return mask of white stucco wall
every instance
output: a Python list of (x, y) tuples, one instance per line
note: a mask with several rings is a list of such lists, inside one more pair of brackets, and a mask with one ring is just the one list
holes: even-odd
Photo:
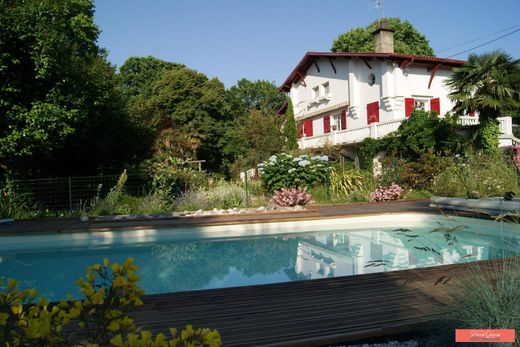
[[(354, 129), (367, 127), (367, 104), (379, 101), (379, 122), (382, 123), (405, 119), (405, 109), (404, 98), (411, 98), (426, 100), (426, 110), (430, 110), (428, 101), (433, 98), (440, 98), (441, 116), (452, 109), (453, 104), (448, 97), (448, 89), (443, 82), (451, 75), (451, 69), (444, 67), (438, 69), (430, 87), (428, 85), (431, 73), (426, 65), (412, 65), (403, 71), (398, 64), (385, 60), (373, 59), (367, 61), (371, 68), (362, 60), (358, 58), (345, 59), (341, 56), (331, 60), (337, 70), (335, 74), (327, 57), (321, 57), (317, 61), (320, 72), (313, 63), (305, 75), (305, 85), (300, 81), (291, 87), (291, 96), (297, 121), (309, 118), (313, 120), (313, 137), (323, 135), (323, 116), (331, 114), (331, 124), (333, 124), (333, 114), (340, 114), (342, 110), (347, 110), (347, 129)], [(317, 103), (311, 104), (313, 88), (322, 84), (329, 82), (329, 91), (328, 100)], [(369, 76), (372, 72), (376, 76), (374, 85), (369, 85)]]

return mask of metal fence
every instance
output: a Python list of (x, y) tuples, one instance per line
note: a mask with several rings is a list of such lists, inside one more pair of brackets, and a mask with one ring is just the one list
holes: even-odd
[[(56, 211), (75, 211), (98, 195), (103, 198), (117, 182), (120, 176), (118, 175), (104, 175), (102, 176), (94, 176), (72, 177), (40, 179), (18, 180), (13, 180), (14, 188), (17, 194), (26, 194), (30, 199), (34, 203), (40, 208)], [(143, 196), (150, 192), (151, 188), (151, 180), (149, 176), (137, 174), (128, 174), (128, 178), (125, 186), (125, 192), (134, 196)]]

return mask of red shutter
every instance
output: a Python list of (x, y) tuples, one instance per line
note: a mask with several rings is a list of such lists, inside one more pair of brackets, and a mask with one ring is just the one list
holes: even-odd
[(313, 135), (313, 127), (312, 120), (310, 119), (306, 120), (305, 119), (304, 126), (304, 132), (306, 137), (312, 137)]
[(405, 98), (405, 114), (406, 118), (410, 117), (410, 116), (414, 109), (415, 104), (415, 100), (412, 98)]
[(347, 124), (346, 111), (342, 111), (341, 118), (341, 130), (343, 130), (347, 129)]
[(468, 113), (469, 116), (474, 117), (476, 114), (476, 112), (474, 111), (472, 111)]
[(297, 135), (298, 139), (302, 138), (303, 136), (303, 125), (302, 123), (298, 123), (297, 130)]
[(375, 122), (379, 122), (379, 104), (378, 102), (374, 102), (374, 103), (367, 104), (367, 124), (370, 124)]
[(430, 100), (430, 110), (431, 112), (435, 112), (439, 114), (439, 115), (441, 114), (440, 105), (440, 100), (439, 98), (435, 98)]
[(324, 133), (330, 133), (331, 129), (330, 120), (330, 115), (326, 115), (323, 119), (324, 131)]

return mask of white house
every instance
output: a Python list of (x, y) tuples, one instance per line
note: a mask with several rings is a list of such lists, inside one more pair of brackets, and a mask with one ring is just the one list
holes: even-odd
[[(279, 89), (290, 94), (299, 131), (299, 148), (320, 147), (327, 143), (334, 144), (356, 144), (368, 137), (379, 138), (397, 129), (402, 121), (406, 119), (415, 108), (438, 112), (441, 116), (452, 110), (453, 104), (448, 97), (449, 90), (444, 83), (451, 74), (453, 68), (462, 66), (466, 61), (434, 57), (421, 56), (393, 53), (393, 32), (383, 20), (374, 34), (376, 53), (318, 52), (307, 52)], [(512, 123), (509, 117), (499, 118), (501, 134), (501, 146), (511, 145), (512, 131)], [(462, 125), (478, 124), (478, 115), (469, 114), (461, 118)]]

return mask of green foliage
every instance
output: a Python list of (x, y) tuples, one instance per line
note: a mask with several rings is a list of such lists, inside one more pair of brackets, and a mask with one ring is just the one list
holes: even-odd
[[(140, 278), (135, 272), (138, 268), (130, 257), (122, 264), (110, 264), (109, 259), (104, 259), (103, 264), (98, 264), (88, 267), (86, 277), (78, 279), (77, 284), (85, 298), (81, 300), (70, 299), (51, 306), (43, 296), (35, 303), (38, 293), (35, 289), (19, 289), (15, 279), (8, 279), (5, 291), (0, 291), (0, 345), (5, 346), (67, 346), (79, 344), (93, 347), (102, 345), (123, 346), (163, 347), (174, 346), (198, 346), (217, 347), (223, 345), (218, 331), (205, 328), (195, 330), (189, 325), (178, 335), (176, 329), (170, 329), (171, 338), (159, 333), (154, 339), (151, 332), (142, 329), (140, 335), (129, 333), (136, 329), (132, 318), (127, 315), (131, 308), (142, 305), (143, 290), (136, 285)], [(80, 336), (69, 335), (70, 325), (78, 325)], [(0, 280), (0, 288), (4, 287)]]
[[(462, 282), (461, 291), (457, 291), (453, 302), (456, 308), (446, 318), (450, 327), (455, 327), (461, 329), (504, 329), (505, 327), (519, 331), (520, 327), (520, 318), (518, 314), (520, 310), (520, 257), (513, 257), (502, 261), (495, 262), (483, 268), (476, 264), (471, 270), (473, 275)], [(520, 344), (520, 339), (517, 335), (514, 346)]]
[(487, 119), (483, 118), (480, 123), (480, 130), (479, 135), (480, 145), (484, 152), (491, 155), (497, 155), (499, 152), (499, 140), (500, 130), (498, 121), (494, 119)]
[(284, 127), (284, 134), (286, 139), (285, 146), (286, 150), (290, 151), (298, 149), (297, 134), (297, 128), (293, 110), (292, 102), (289, 97), (286, 114), (286, 121)]
[(31, 203), (30, 198), (27, 194), (21, 193), (17, 193), (13, 183), (11, 181), (7, 181), (5, 185), (0, 188), (0, 219), (7, 218), (19, 219), (27, 217), (30, 213), (30, 210), (34, 207)]
[(455, 165), (449, 167), (443, 172), (439, 174), (433, 182), (432, 190), (435, 195), (455, 197), (467, 197), (470, 192), (477, 192), (481, 197), (492, 196), (502, 196), (507, 192), (518, 192), (517, 175), (512, 163), (500, 157), (481, 154), (476, 154), (465, 157), (458, 157)]
[[(429, 56), (433, 56), (434, 52), (425, 36), (416, 30), (408, 20), (402, 21), (398, 18), (385, 18), (390, 22), (391, 26), (394, 30), (394, 52), (399, 53)], [(356, 28), (338, 36), (338, 38), (333, 42), (331, 51), (335, 52), (374, 52), (374, 46), (372, 32), (376, 29), (377, 21), (375, 21), (366, 28)]]
[(114, 185), (103, 199), (100, 198), (99, 193), (102, 185), (98, 186), (98, 194), (92, 199), (90, 207), (91, 209), (91, 213), (95, 215), (120, 214), (128, 214), (131, 212), (130, 207), (124, 200), (125, 196), (125, 185), (127, 181), (128, 177), (126, 170), (125, 169), (119, 178), (118, 182)]
[(246, 169), (256, 166), (260, 161), (264, 160), (270, 156), (280, 152), (284, 146), (284, 137), (280, 130), (284, 121), (283, 118), (273, 113), (267, 113), (265, 114), (255, 110), (251, 110), (246, 115), (235, 120), (229, 128), (226, 134), (228, 140), (224, 150), (227, 156), (233, 158), (234, 163), (230, 167), (231, 172), (236, 175)]
[(127, 59), (119, 69), (119, 72), (117, 76), (119, 87), (122, 90), (123, 94), (130, 98), (140, 97), (147, 98), (153, 95), (153, 86), (162, 76), (165, 71), (178, 69), (184, 67), (184, 65), (176, 63), (164, 61), (151, 56), (146, 57), (131, 57)]
[(258, 165), (263, 185), (267, 192), (271, 193), (282, 188), (309, 188), (320, 183), (325, 183), (328, 179), (330, 170), (327, 157), (310, 157), (307, 155), (301, 155), (297, 157), (284, 153), (271, 156), (268, 161), (263, 162)]
[(265, 113), (274, 113), (279, 109), (286, 100), (286, 96), (278, 90), (277, 86), (272, 82), (262, 80), (250, 81), (246, 79), (240, 79), (237, 83), (229, 89), (230, 97), (238, 108), (242, 114), (249, 112), (247, 111), (256, 110)]
[(365, 138), (362, 142), (359, 151), (359, 155), (360, 155), (363, 168), (368, 170), (372, 170), (373, 166), (373, 160), (376, 155), (381, 151), (386, 149), (386, 139), (379, 139)]
[(452, 75), (446, 82), (447, 86), (453, 90), (449, 96), (455, 103), (454, 112), (461, 116), (473, 111), (478, 111), (480, 120), (495, 119), (500, 116), (520, 112), (520, 60), (514, 59), (505, 52), (498, 50), (492, 52), (479, 55), (473, 53), (469, 55), (467, 63), (462, 67), (454, 69)]
[(394, 158), (387, 158), (384, 162), (382, 180), (383, 184), (389, 184), (395, 182), (408, 189), (430, 190), (437, 176), (455, 164), (452, 157), (440, 156), (429, 150), (420, 154), (419, 158), (415, 161), (398, 160)]
[(367, 180), (367, 176), (366, 172), (354, 169), (344, 169), (332, 168), (330, 175), (330, 184), (331, 190), (334, 194), (342, 196), (346, 196), (350, 195), (354, 191), (362, 189), (364, 187)]
[[(102, 167), (117, 166), (135, 155), (136, 146), (124, 140), (130, 135), (115, 131), (117, 126), (127, 130), (133, 127), (122, 110), (120, 97), (114, 88), (114, 69), (106, 60), (106, 53), (97, 47), (96, 42), (99, 31), (93, 20), (94, 5), (90, 0), (31, 0), (27, 1), (2, 1), (0, 8), (0, 85), (0, 167), (5, 167), (8, 172), (26, 175), (71, 172), (86, 168), (92, 171)], [(87, 142), (82, 140), (95, 138), (98, 142), (106, 138), (111, 139), (98, 148), (95, 141)], [(119, 151), (118, 142), (126, 143), (125, 151)], [(99, 129), (101, 133), (91, 132)]]
[(181, 159), (169, 156), (163, 159), (148, 163), (153, 182), (154, 191), (166, 201), (173, 201), (174, 198), (182, 193), (196, 188), (205, 186), (208, 179), (206, 173), (197, 171), (186, 161)]
[(215, 209), (227, 209), (237, 207), (241, 207), (245, 205), (245, 189), (241, 186), (233, 182), (226, 182), (222, 180), (212, 184), (211, 186), (204, 188), (192, 189), (183, 193), (176, 199), (174, 203), (176, 210), (181, 211), (193, 211), (201, 209), (204, 210)]

